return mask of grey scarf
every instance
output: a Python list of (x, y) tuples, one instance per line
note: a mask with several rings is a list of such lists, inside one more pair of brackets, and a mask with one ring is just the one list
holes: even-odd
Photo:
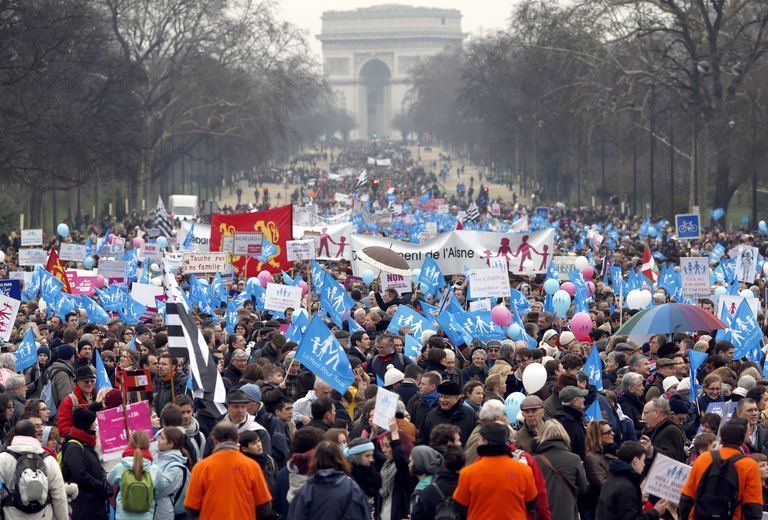
[(393, 460), (388, 460), (383, 466), (380, 472), (381, 474), (382, 485), (380, 489), (380, 495), (382, 500), (384, 500), (392, 494), (394, 487), (394, 483), (397, 471), (396, 465)]

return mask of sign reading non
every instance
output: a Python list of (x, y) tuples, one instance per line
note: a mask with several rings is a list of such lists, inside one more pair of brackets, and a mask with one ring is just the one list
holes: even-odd
[(307, 240), (294, 240), (286, 241), (286, 248), (287, 260), (290, 261), (311, 260), (315, 258), (315, 243), (313, 239)]
[(216, 273), (214, 272), (224, 273), (230, 269), (227, 257), (227, 253), (223, 252), (195, 253), (186, 252), (183, 257), (183, 271), (186, 273)]
[(678, 239), (684, 240), (691, 239), (699, 239), (701, 235), (700, 220), (700, 214), (690, 213), (692, 214), (679, 214), (675, 216), (676, 228)]
[(69, 261), (80, 262), (84, 261), (87, 255), (86, 247), (84, 244), (66, 243), (62, 243), (60, 248), (59, 259), (63, 261)]
[(411, 282), (410, 278), (395, 274), (382, 272), (380, 276), (381, 288), (382, 292), (388, 289), (393, 289), (397, 291), (399, 295), (412, 292)]
[(239, 255), (256, 256), (260, 254), (262, 248), (263, 234), (258, 232), (235, 232), (233, 239), (233, 247), (232, 251), (234, 255)]
[(43, 234), (42, 229), (25, 229), (21, 231), (21, 247), (36, 246), (43, 246)]
[(284, 312), (288, 308), (298, 309), (301, 308), (302, 289), (298, 287), (284, 285), (273, 283), (268, 283), (266, 288), (264, 308), (268, 311)]
[(155, 243), (144, 243), (141, 247), (141, 256), (146, 259), (158, 259), (162, 258), (163, 253), (161, 248)]

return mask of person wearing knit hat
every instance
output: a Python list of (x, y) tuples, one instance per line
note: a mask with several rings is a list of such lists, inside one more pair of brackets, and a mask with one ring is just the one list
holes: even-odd
[(37, 362), (23, 371), (24, 374), (27, 381), (27, 398), (38, 397), (42, 390), (42, 384), (43, 380), (42, 376), (50, 363), (51, 349), (45, 345), (42, 345), (37, 348)]
[(239, 388), (240, 390), (247, 399), (248, 400), (247, 407), (248, 413), (255, 416), (261, 406), (262, 400), (262, 394), (258, 385), (252, 383), (248, 383)]
[(404, 378), (404, 373), (399, 370), (390, 364), (387, 367), (384, 377), (384, 387), (391, 390), (398, 387)]
[(680, 382), (677, 377), (673, 376), (669, 376), (665, 378), (662, 382), (664, 393), (667, 394), (676, 392), (677, 387)]

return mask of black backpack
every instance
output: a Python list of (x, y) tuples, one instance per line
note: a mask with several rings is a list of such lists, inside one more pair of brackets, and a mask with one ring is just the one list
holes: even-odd
[(704, 473), (697, 487), (694, 502), (694, 520), (731, 520), (738, 504), (739, 481), (735, 463), (744, 458), (744, 454), (738, 454), (723, 461), (718, 449), (710, 451), (712, 462)]
[(433, 520), (455, 520), (457, 517), (454, 508), (454, 502), (451, 496), (446, 496), (440, 487), (437, 482), (437, 476), (430, 485), (437, 493), (440, 500), (435, 509), (435, 515)]

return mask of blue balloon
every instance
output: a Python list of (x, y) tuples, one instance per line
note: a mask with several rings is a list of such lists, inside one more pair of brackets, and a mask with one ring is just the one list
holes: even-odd
[(522, 402), (526, 397), (523, 393), (519, 392), (513, 392), (506, 398), (505, 403), (505, 409), (508, 420), (513, 424), (517, 422), (517, 417), (520, 412), (520, 407)]
[(162, 236), (158, 237), (156, 242), (157, 244), (160, 248), (164, 248), (168, 247), (168, 242), (166, 238), (166, 237), (165, 237)]
[(522, 329), (517, 323), (513, 323), (507, 327), (506, 333), (509, 338), (515, 341), (520, 340), (522, 336)]
[(60, 223), (57, 227), (57, 232), (61, 238), (66, 238), (69, 234), (69, 228), (67, 224), (65, 223)]
[(374, 272), (370, 269), (366, 269), (361, 273), (361, 277), (366, 285), (370, 285), (373, 281), (375, 277), (375, 276)]
[(544, 289), (547, 295), (552, 295), (556, 293), (560, 286), (559, 281), (553, 278), (550, 278), (544, 282)]
[(716, 288), (715, 287), (714, 294), (717, 295), (723, 295), (727, 293), (727, 289), (724, 287), (720, 286)]
[(647, 230), (647, 234), (652, 237), (653, 237), (657, 236), (658, 232), (657, 228), (653, 226), (649, 226)]
[(571, 298), (569, 294), (563, 289), (558, 289), (552, 297), (552, 304), (555, 311), (558, 317), (563, 317), (567, 312), (571, 304)]
[(768, 232), (768, 225), (764, 220), (760, 220), (762, 221), (759, 221), (758, 226), (759, 231), (766, 233)]
[(417, 268), (412, 270), (412, 280), (416, 282), (418, 281), (421, 273), (421, 269), (419, 268)]
[(746, 299), (750, 299), (755, 297), (754, 292), (750, 289), (747, 288), (740, 291), (739, 296)]
[(94, 259), (92, 257), (88, 256), (83, 260), (83, 264), (85, 268), (89, 270), (93, 268), (94, 263)]

